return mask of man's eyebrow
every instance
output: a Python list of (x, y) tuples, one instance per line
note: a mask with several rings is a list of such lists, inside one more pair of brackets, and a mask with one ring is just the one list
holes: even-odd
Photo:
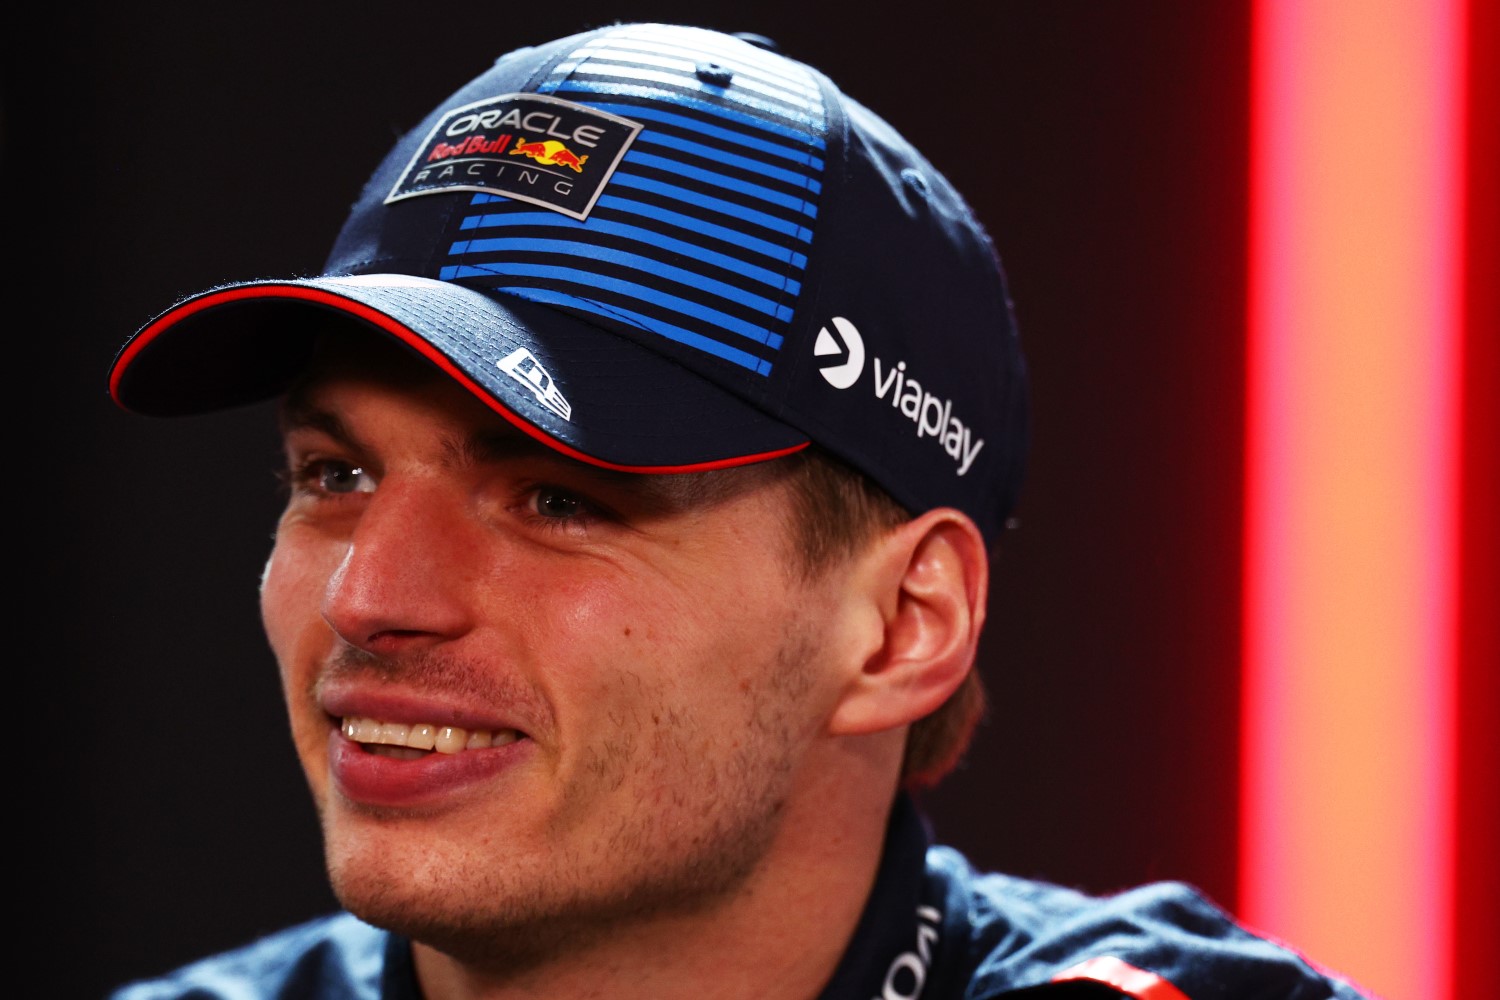
[(303, 393), (291, 393), (283, 400), (278, 413), (278, 426), (283, 436), (295, 431), (307, 430), (321, 432), (344, 444), (354, 444), (354, 436), (338, 413), (315, 404)]
[(554, 466), (562, 473), (578, 475), (607, 487), (625, 490), (644, 499), (665, 502), (676, 492), (667, 481), (685, 478), (680, 476), (634, 473), (606, 468), (564, 455), (523, 433), (508, 428), (476, 431), (453, 443), (453, 459), (476, 463), (500, 463), (516, 460), (534, 460)]
[(455, 459), (476, 462), (499, 462), (519, 458), (540, 458), (554, 460), (561, 464), (601, 472), (606, 470), (596, 470), (590, 465), (569, 458), (524, 434), (511, 428), (475, 430), (466, 435), (451, 446)]

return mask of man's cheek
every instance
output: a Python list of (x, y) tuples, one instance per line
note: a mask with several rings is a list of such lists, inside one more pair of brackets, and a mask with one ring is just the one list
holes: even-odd
[(278, 543), (267, 562), (261, 581), (260, 604), (263, 627), (271, 650), (279, 666), (284, 692), (295, 728), (309, 712), (317, 669), (327, 658), (337, 638), (322, 617), (320, 609), (332, 567), (328, 559), (308, 559), (306, 553)]
[(279, 537), (263, 570), (260, 583), (260, 602), (263, 623), (275, 646), (278, 642), (277, 634), (301, 627), (308, 619), (321, 620), (320, 608), (332, 574), (336, 571), (344, 546), (333, 547), (328, 545), (309, 547)]

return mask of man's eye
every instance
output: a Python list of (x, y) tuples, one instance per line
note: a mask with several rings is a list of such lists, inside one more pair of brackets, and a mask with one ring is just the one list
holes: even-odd
[(576, 495), (559, 488), (543, 486), (537, 489), (534, 502), (537, 513), (543, 517), (554, 519), (573, 519), (587, 510), (583, 500)]
[(305, 488), (329, 495), (344, 495), (373, 492), (376, 484), (374, 477), (363, 468), (347, 461), (320, 459), (305, 463), (296, 470), (293, 478)]
[(329, 462), (324, 465), (320, 478), (320, 485), (329, 493), (343, 493), (372, 492), (375, 484), (373, 476), (367, 474), (363, 468), (342, 462)]

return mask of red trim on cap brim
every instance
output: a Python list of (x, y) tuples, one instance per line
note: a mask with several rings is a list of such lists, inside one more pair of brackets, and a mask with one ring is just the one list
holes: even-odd
[(772, 451), (684, 465), (629, 465), (611, 462), (587, 454), (547, 434), (504, 406), (419, 334), (385, 314), (363, 303), (314, 287), (290, 284), (256, 284), (207, 293), (167, 311), (138, 333), (121, 353), (110, 374), (110, 395), (117, 403), (124, 406), (118, 393), (120, 379), (138, 353), (166, 330), (202, 310), (238, 300), (264, 298), (305, 300), (327, 306), (367, 322), (407, 344), (518, 429), (556, 452), (594, 466), (628, 473), (665, 474), (709, 471), (746, 465), (786, 456), (805, 449), (811, 441)]

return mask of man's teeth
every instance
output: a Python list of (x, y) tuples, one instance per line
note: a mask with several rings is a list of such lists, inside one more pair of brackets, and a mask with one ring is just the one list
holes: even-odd
[(468, 730), (459, 727), (424, 724), (411, 725), (368, 718), (346, 717), (341, 722), (342, 732), (347, 739), (363, 744), (376, 744), (411, 748), (424, 751), (431, 750), (445, 754), (455, 754), (463, 750), (502, 746), (516, 741), (520, 734), (515, 729), (487, 730), (480, 729)]

